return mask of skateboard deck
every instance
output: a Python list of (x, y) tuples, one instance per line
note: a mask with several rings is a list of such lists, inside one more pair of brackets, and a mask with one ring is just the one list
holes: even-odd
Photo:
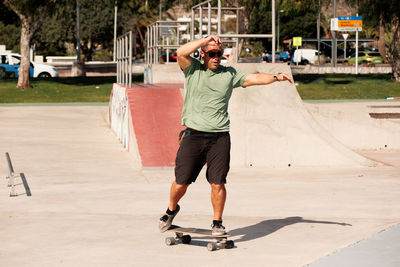
[(174, 232), (176, 235), (176, 237), (167, 237), (165, 240), (166, 244), (170, 246), (180, 242), (184, 244), (190, 244), (191, 240), (191, 235), (195, 236), (210, 237), (215, 238), (217, 242), (210, 242), (207, 244), (207, 248), (209, 251), (213, 251), (219, 248), (225, 248), (229, 249), (234, 247), (234, 243), (232, 240), (228, 240), (229, 234), (219, 235), (212, 235), (212, 231), (207, 229), (195, 228), (190, 228), (182, 227), (175, 225), (171, 225), (171, 227), (166, 231), (170, 232)]

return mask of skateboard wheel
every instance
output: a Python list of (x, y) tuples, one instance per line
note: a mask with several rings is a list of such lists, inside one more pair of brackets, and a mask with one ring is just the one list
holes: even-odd
[(175, 244), (175, 238), (171, 237), (167, 237), (165, 240), (166, 245), (170, 246)]
[(187, 244), (189, 244), (191, 241), (191, 236), (189, 235), (186, 235), (182, 236), (182, 243)]
[(207, 245), (207, 249), (210, 251), (215, 251), (217, 248), (217, 244), (215, 243), (208, 243)]
[(226, 240), (225, 248), (228, 249), (234, 248), (234, 241), (230, 240), (229, 240), (227, 242)]

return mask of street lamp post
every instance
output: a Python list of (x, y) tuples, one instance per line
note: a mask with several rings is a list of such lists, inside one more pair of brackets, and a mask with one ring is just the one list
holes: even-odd
[(117, 0), (115, 0), (114, 13), (114, 35), (113, 52), (113, 62), (116, 62), (116, 47), (117, 31), (117, 12), (118, 14), (117, 8), (118, 10), (117, 5)]
[(80, 2), (76, 1), (76, 37), (77, 41), (76, 46), (77, 62), (80, 62), (80, 10), (79, 3)]
[[(333, 62), (332, 62), (333, 67), (336, 67), (337, 65), (337, 44), (336, 31), (332, 31), (333, 42), (332, 45), (333, 51), (332, 58)], [(338, 0), (334, 0), (334, 13), (333, 17), (336, 18), (336, 1)]]
[(321, 6), (321, 0), (319, 0), (318, 14), (317, 27), (317, 32), (318, 48), (318, 66), (320, 66), (320, 22)]
[(159, 7), (159, 19), (161, 22), (162, 18), (162, 3), (163, 5), (162, 0), (160, 0)]
[(280, 36), (280, 13), (282, 13), (285, 11), (283, 10), (279, 10), (277, 18), (278, 23), (277, 24), (277, 46), (276, 44), (277, 48), (277, 52), (279, 52), (279, 48)]
[(77, 58), (76, 59), (73, 63), (71, 69), (71, 75), (72, 77), (83, 76), (85, 75), (84, 70), (84, 66), (82, 62), (81, 61), (80, 42), (80, 10), (79, 3), (80, 2), (76, 1), (76, 49), (76, 54)]

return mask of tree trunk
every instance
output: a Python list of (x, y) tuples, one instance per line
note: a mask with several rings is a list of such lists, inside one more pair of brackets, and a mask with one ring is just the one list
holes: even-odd
[(387, 63), (386, 53), (385, 42), (385, 24), (383, 19), (383, 15), (382, 14), (380, 18), (379, 33), (379, 45), (378, 43), (379, 52), (381, 55), (385, 63)]
[[(245, 9), (239, 12), (240, 21), (239, 26), (239, 32), (237, 33), (246, 34), (247, 35), (250, 22), (249, 18), (251, 13), (251, 12), (248, 7), (245, 7)], [(244, 38), (240, 38), (238, 44), (238, 53), (237, 57), (239, 60), (244, 44), (245, 40)]]
[(30, 50), (29, 52), (30, 44), (30, 36), (31, 38), (30, 29), (30, 25), (28, 21), (29, 20), (25, 18), (21, 20), (22, 24), (21, 31), (20, 45), (21, 53), (21, 58), (19, 76), (17, 86), (17, 88), (30, 88), (30, 81), (29, 77), (30, 71)]
[(244, 45), (244, 38), (240, 38), (239, 40), (238, 47), (238, 53), (237, 58), (240, 58), (240, 55)]
[(394, 45), (393, 50), (393, 64), (392, 66), (393, 74), (395, 78), (399, 83), (400, 81), (400, 18), (396, 17), (393, 21), (392, 27), (393, 33), (393, 41)]

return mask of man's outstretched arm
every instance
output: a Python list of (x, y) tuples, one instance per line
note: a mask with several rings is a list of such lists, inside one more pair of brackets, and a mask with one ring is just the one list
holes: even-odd
[(221, 41), (219, 37), (212, 35), (210, 35), (210, 36), (196, 40), (187, 43), (179, 47), (177, 51), (178, 63), (181, 69), (184, 70), (191, 65), (192, 58), (189, 56), (198, 49), (208, 44), (213, 41), (218, 44), (221, 44)]
[[(276, 81), (288, 81), (292, 84), (292, 81), (289, 75), (285, 73), (280, 73), (275, 75), (273, 74), (262, 73), (258, 73), (254, 74), (248, 74), (243, 84), (243, 87), (246, 87), (256, 85), (263, 85), (272, 83)], [(273, 77), (275, 76), (276, 78)]]

